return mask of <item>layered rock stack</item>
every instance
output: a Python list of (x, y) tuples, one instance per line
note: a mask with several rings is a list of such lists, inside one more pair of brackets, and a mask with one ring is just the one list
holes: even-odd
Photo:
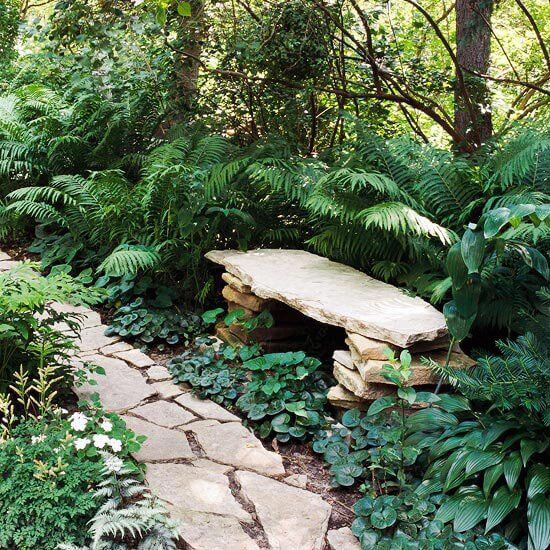
[(226, 272), (221, 275), (223, 280), (226, 284), (221, 292), (227, 303), (227, 308), (229, 312), (240, 310), (244, 312), (243, 320), (251, 319), (268, 310), (275, 322), (272, 327), (259, 327), (253, 330), (247, 330), (241, 323), (235, 322), (228, 327), (223, 321), (216, 325), (216, 336), (226, 342), (237, 346), (249, 344), (253, 342), (260, 343), (265, 352), (273, 352), (295, 350), (303, 347), (308, 327), (308, 318), (282, 303), (272, 300), (260, 298), (252, 292), (251, 287), (234, 275)]
[[(218, 336), (227, 341), (229, 335), (243, 340), (252, 335), (271, 351), (289, 351), (300, 334), (300, 317), (343, 328), (347, 336), (345, 341), (347, 349), (334, 352), (334, 375), (339, 384), (329, 391), (329, 400), (336, 406), (345, 408), (366, 407), (370, 401), (395, 392), (396, 386), (383, 377), (383, 365), (388, 362), (386, 351), (389, 346), (398, 358), (402, 349), (408, 349), (412, 356), (412, 375), (407, 384), (422, 387), (435, 385), (439, 377), (420, 358), (425, 357), (440, 363), (445, 362), (449, 340), (445, 319), (441, 313), (428, 303), (418, 297), (410, 297), (403, 290), (372, 278), (352, 268), (301, 250), (262, 249), (243, 252), (232, 250), (208, 252), (206, 258), (225, 267), (223, 278), (227, 285), (222, 292), (231, 310), (240, 307), (251, 317), (267, 309), (274, 315), (275, 327), (255, 334), (236, 334), (237, 329), (219, 327)], [(450, 356), (450, 366), (461, 368), (471, 366), (474, 362), (457, 348)]]
[[(329, 391), (328, 399), (335, 406), (342, 408), (365, 408), (370, 401), (395, 393), (395, 385), (383, 376), (383, 366), (388, 364), (388, 348), (398, 357), (403, 349), (391, 343), (373, 339), (356, 333), (347, 333), (346, 343), (349, 349), (335, 351), (333, 356), (334, 362), (333, 372), (338, 384)], [(412, 356), (411, 368), (412, 374), (406, 385), (430, 389), (438, 383), (439, 378), (423, 358), (432, 360), (441, 364), (445, 364), (449, 343), (447, 337), (430, 342), (422, 342), (408, 348)], [(457, 348), (450, 355), (450, 365), (455, 368), (471, 367), (475, 363)]]

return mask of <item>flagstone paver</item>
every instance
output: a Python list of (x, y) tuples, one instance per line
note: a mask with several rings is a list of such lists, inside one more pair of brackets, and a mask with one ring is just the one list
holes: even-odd
[(336, 530), (329, 530), (327, 534), (327, 539), (330, 550), (361, 550), (361, 546), (357, 538), (353, 534), (349, 527), (344, 527)]
[(318, 495), (251, 472), (237, 471), (236, 477), (244, 497), (252, 503), (268, 538), (271, 547), (280, 550), (320, 550), (324, 545), (325, 536), (331, 512), (331, 506)]
[(154, 365), (147, 370), (147, 376), (149, 380), (158, 381), (162, 381), (171, 379), (171, 375), (169, 371), (165, 367), (158, 365)]
[(141, 368), (149, 367), (155, 364), (155, 361), (145, 354), (139, 350), (135, 349), (133, 349), (126, 351), (118, 352), (114, 354), (116, 357), (122, 359), (127, 362), (136, 367)]
[(158, 400), (135, 408), (130, 411), (133, 414), (143, 418), (147, 421), (166, 427), (171, 428), (197, 420), (196, 416), (174, 403), (163, 400)]
[(159, 394), (163, 399), (169, 399), (181, 395), (182, 393), (190, 391), (190, 389), (182, 384), (177, 385), (169, 380), (158, 382), (152, 383), (152, 386)]
[(106, 327), (102, 325), (83, 329), (80, 334), (80, 338), (81, 342), (79, 346), (81, 352), (94, 351), (119, 341), (121, 338), (117, 336), (113, 337), (106, 336), (104, 334)]
[(136, 460), (143, 462), (150, 461), (184, 459), (189, 459), (194, 458), (194, 454), (184, 433), (168, 429), (135, 417), (128, 415), (123, 415), (122, 417), (128, 427), (136, 433), (147, 437), (147, 440), (142, 444), (141, 449), (133, 454)]
[(119, 352), (126, 351), (134, 349), (131, 345), (126, 342), (120, 341), (113, 344), (108, 345), (100, 349), (99, 352), (104, 355), (113, 355)]
[(209, 458), (225, 464), (230, 464), (243, 469), (249, 469), (267, 475), (281, 475), (285, 473), (281, 456), (274, 452), (266, 451), (259, 440), (246, 428), (239, 422), (220, 423), (213, 420), (200, 422), (195, 422), (182, 427), (185, 431), (193, 431), (201, 447)]
[(175, 401), (195, 414), (204, 418), (212, 419), (222, 421), (240, 421), (239, 417), (231, 413), (222, 407), (211, 401), (207, 400), (202, 400), (190, 393), (186, 393), (174, 399)]
[(169, 503), (176, 509), (183, 513), (200, 512), (232, 517), (240, 521), (252, 523), (252, 517), (232, 495), (228, 477), (218, 472), (201, 467), (196, 467), (191, 464), (161, 463), (152, 464), (147, 463), (147, 479), (152, 492), (163, 500)]
[(87, 399), (98, 392), (101, 403), (108, 412), (120, 412), (137, 406), (144, 400), (153, 396), (157, 393), (153, 387), (147, 384), (146, 379), (136, 370), (131, 368), (124, 361), (96, 354), (84, 357), (88, 363), (102, 367), (105, 371), (105, 376), (97, 374), (91, 376), (96, 381), (96, 385), (86, 384), (74, 390), (80, 398)]
[[(172, 518), (179, 522), (180, 534), (189, 550), (256, 550), (268, 548), (275, 550), (318, 550), (324, 545), (331, 507), (316, 494), (291, 485), (305, 482), (291, 475), (286, 477), (281, 457), (263, 447), (260, 441), (243, 425), (240, 418), (213, 402), (197, 399), (186, 386), (173, 384), (167, 369), (119, 338), (105, 336), (106, 327), (97, 313), (87, 308), (56, 304), (58, 311), (74, 311), (83, 315), (83, 326), (72, 363), (78, 369), (84, 361), (103, 367), (106, 375), (94, 374), (97, 385), (86, 384), (75, 390), (79, 397), (86, 399), (96, 392), (106, 410), (121, 413), (129, 428), (148, 438), (134, 457), (147, 465), (146, 481), (153, 493), (165, 502)], [(7, 254), (0, 251), (0, 270), (9, 269), (20, 262), (12, 262)], [(331, 531), (331, 540), (343, 540), (339, 531)]]

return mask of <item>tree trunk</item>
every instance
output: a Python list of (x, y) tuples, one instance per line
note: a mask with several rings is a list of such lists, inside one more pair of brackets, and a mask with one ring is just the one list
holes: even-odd
[(191, 1), (192, 13), (191, 17), (184, 19), (180, 30), (180, 34), (185, 54), (181, 56), (178, 62), (178, 67), (179, 93), (184, 107), (186, 111), (193, 111), (196, 101), (196, 97), (198, 92), (197, 87), (200, 65), (199, 61), (202, 51), (202, 45), (205, 33), (204, 4), (202, 0)]
[(490, 58), (491, 34), (490, 24), (494, 0), (456, 0), (456, 56), (458, 65), (462, 68), (462, 77), (463, 87), (460, 83), (461, 79), (457, 77), (457, 84), (455, 92), (455, 128), (466, 140), (461, 143), (455, 143), (458, 148), (464, 150), (467, 143), (477, 148), (492, 135), (492, 121), (490, 109), (490, 99), (486, 79), (474, 76), (469, 70), (484, 74), (488, 73)]

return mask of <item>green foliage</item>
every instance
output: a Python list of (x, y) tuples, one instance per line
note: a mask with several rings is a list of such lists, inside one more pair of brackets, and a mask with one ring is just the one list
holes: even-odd
[[(479, 224), (469, 224), (460, 242), (456, 243), (449, 251), (446, 264), (452, 283), (452, 301), (445, 304), (444, 311), (449, 330), (454, 340), (459, 341), (466, 337), (479, 312), (479, 316), (491, 315), (489, 303), (479, 303), (489, 275), (499, 272), (500, 285), (504, 286), (507, 278), (516, 286), (523, 288), (523, 311), (530, 313), (535, 312), (536, 293), (550, 278), (550, 273), (547, 260), (539, 250), (517, 239), (513, 232), (505, 231), (508, 225), (517, 230), (522, 224), (528, 228), (531, 223), (536, 227), (543, 225), (548, 226), (550, 211), (549, 204), (517, 204), (510, 207), (502, 207), (487, 211), (482, 217)], [(510, 325), (513, 317), (504, 320)], [(508, 300), (510, 308), (516, 305)]]
[(166, 508), (147, 492), (147, 487), (131, 476), (135, 472), (130, 468), (119, 467), (114, 456), (106, 453), (103, 474), (106, 479), (99, 483), (94, 495), (96, 500), (103, 503), (90, 521), (88, 532), (91, 542), (83, 548), (67, 542), (58, 547), (63, 550), (107, 550), (115, 544), (122, 549), (137, 548), (141, 550), (152, 550), (160, 548), (167, 550), (175, 549), (178, 535), (175, 523), (169, 520)]
[(101, 481), (101, 465), (75, 453), (68, 439), (64, 423), (54, 422), (49, 424), (27, 421), (15, 428), (11, 438), (0, 445), (0, 469), (3, 479), (0, 485), (0, 546), (27, 549), (37, 548), (54, 549), (63, 541), (82, 542), (87, 522), (98, 506), (90, 489), (90, 485)]
[[(409, 422), (411, 437), (418, 441), (427, 453), (427, 469), (424, 476), (425, 480), (417, 489), (417, 494), (421, 495), (442, 492), (448, 496), (437, 511), (436, 518), (445, 523), (453, 521), (453, 529), (458, 532), (465, 532), (482, 523), (486, 534), (499, 527), (510, 540), (520, 540), (528, 535), (533, 548), (543, 549), (549, 544), (544, 525), (548, 525), (550, 518), (544, 508), (539, 508), (540, 500), (549, 496), (547, 453), (548, 439), (544, 436), (545, 426), (532, 421), (528, 416), (520, 417), (510, 413), (499, 413), (495, 411), (483, 414), (473, 414), (467, 402), (460, 409), (452, 410), (442, 402), (435, 402), (432, 408), (423, 410), (411, 415)], [(536, 510), (534, 518), (528, 510)]]
[(243, 368), (250, 373), (250, 380), (235, 405), (246, 414), (249, 421), (260, 422), (258, 432), (264, 439), (273, 433), (280, 442), (287, 442), (292, 438), (303, 440), (317, 433), (326, 423), (325, 415), (326, 399), (328, 388), (325, 377), (319, 370), (321, 362), (314, 358), (309, 357), (304, 352), (270, 353), (243, 362)]
[[(0, 274), (0, 392), (4, 391), (13, 380), (13, 374), (22, 364), (33, 379), (40, 367), (55, 366), (60, 368), (59, 375), (68, 373), (67, 360), (69, 353), (75, 348), (74, 339), (79, 327), (79, 314), (64, 311), (53, 302), (71, 302), (76, 305), (98, 303), (101, 294), (98, 290), (85, 287), (78, 279), (74, 279), (61, 270), (55, 270), (46, 277), (37, 272), (35, 264), (23, 264)], [(69, 329), (69, 333), (62, 332), (63, 326)], [(67, 378), (64, 383), (71, 383)]]
[(334, 486), (350, 486), (355, 484), (357, 480), (363, 480), (366, 487), (378, 494), (404, 488), (408, 480), (407, 470), (414, 465), (420, 452), (417, 443), (406, 441), (407, 413), (414, 404), (425, 403), (438, 399), (435, 395), (428, 392), (417, 392), (406, 384), (412, 373), (410, 365), (411, 361), (410, 355), (405, 349), (398, 360), (388, 349), (388, 364), (384, 365), (383, 376), (390, 382), (397, 385), (397, 396), (381, 397), (373, 402), (364, 416), (356, 409), (347, 411), (342, 418), (342, 427), (335, 427), (314, 442), (313, 449), (317, 452), (322, 453), (326, 462), (330, 465), (331, 481)]
[(201, 399), (209, 399), (244, 413), (252, 427), (262, 439), (274, 434), (280, 442), (287, 442), (291, 439), (305, 440), (310, 438), (327, 424), (326, 397), (328, 387), (326, 377), (319, 369), (321, 363), (302, 352), (277, 353), (262, 355), (258, 345), (240, 347), (238, 351), (228, 345), (214, 346), (209, 338), (198, 339), (196, 349), (191, 349), (169, 361), (168, 368), (176, 381), (189, 383)]
[(202, 327), (199, 316), (191, 313), (183, 314), (169, 308), (154, 308), (140, 297), (119, 308), (114, 315), (106, 332), (107, 335), (117, 334), (123, 338), (136, 339), (146, 346), (156, 342), (165, 342), (170, 345), (181, 344), (187, 345), (192, 341), (193, 337), (199, 333)]
[(246, 358), (255, 353), (259, 353), (259, 349), (255, 350), (247, 347), (242, 348), (238, 353), (232, 348), (224, 346), (217, 350), (213, 348), (211, 338), (197, 340), (198, 349), (190, 348), (182, 354), (170, 360), (167, 365), (176, 382), (189, 383), (201, 399), (209, 399), (223, 406), (231, 407), (244, 389), (244, 385), (247, 381), (246, 371), (234, 364), (235, 360)]
[(354, 509), (357, 516), (352, 525), (352, 530), (359, 540), (363, 549), (422, 548), (489, 548), (495, 550), (511, 547), (502, 536), (495, 534), (488, 536), (470, 532), (466, 533), (457, 533), (448, 525), (434, 518), (434, 511), (442, 496), (422, 497), (413, 492), (409, 491), (396, 495), (383, 495), (376, 497), (366, 496), (355, 502)]

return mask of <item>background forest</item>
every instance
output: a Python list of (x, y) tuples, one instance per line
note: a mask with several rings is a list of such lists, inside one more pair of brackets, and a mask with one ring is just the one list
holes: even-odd
[[(38, 255), (45, 273), (71, 275), (103, 302), (114, 332), (148, 346), (186, 344), (203, 328), (198, 313), (216, 304), (215, 278), (203, 255), (213, 248), (281, 247), (306, 249), (357, 268), (425, 298), (444, 310), (452, 337), (480, 362), (467, 374), (434, 365), (462, 393), (401, 428), (396, 441), (386, 433), (370, 437), (369, 446), (415, 447), (407, 466), (420, 465), (423, 491), (413, 498), (433, 498), (428, 505), (410, 501), (411, 480), (390, 457), (380, 469), (395, 472), (402, 500), (359, 503), (354, 531), (365, 549), (404, 534), (415, 540), (444, 540), (497, 548), (515, 545), (543, 550), (550, 542), (550, 478), (545, 431), (549, 423), (548, 268), (550, 201), (550, 10), (547, 0), (189, 0), (0, 0), (0, 244)], [(315, 445), (348, 486), (368, 478), (364, 447), (355, 440), (368, 423), (348, 414), (343, 433), (317, 439)], [(451, 531), (432, 533), (426, 525), (411, 534), (404, 526), (371, 519), (374, 513), (429, 516), (443, 505), (438, 521), (454, 521)], [(3, 362), (0, 389), (8, 386), (19, 364)], [(354, 464), (329, 450), (343, 446), (356, 457)], [(303, 440), (327, 425), (320, 421), (296, 438)], [(399, 406), (410, 407), (416, 398), (400, 394)], [(394, 495), (395, 489), (377, 487), (377, 497)], [(472, 454), (458, 455), (457, 447), (470, 445)], [(476, 538), (497, 532), (495, 540)], [(440, 446), (425, 455), (434, 441)]]

